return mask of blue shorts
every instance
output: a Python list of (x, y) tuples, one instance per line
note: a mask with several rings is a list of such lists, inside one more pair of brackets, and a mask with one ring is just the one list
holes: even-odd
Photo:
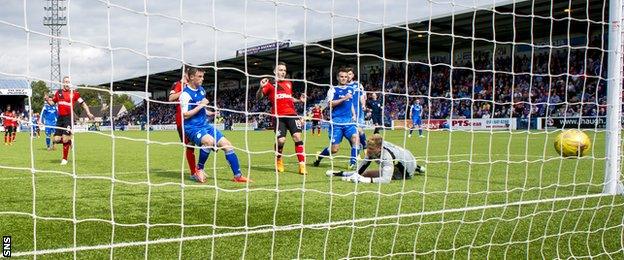
[(215, 129), (212, 125), (205, 125), (207, 126), (199, 127), (189, 127), (185, 128), (185, 134), (189, 140), (193, 142), (196, 146), (201, 146), (201, 139), (206, 135), (210, 135), (215, 141), (214, 146), (217, 146), (217, 144), (222, 137), (223, 139), (223, 135), (219, 130)]
[(413, 126), (417, 125), (421, 126), (419, 125), (422, 125), (422, 121), (421, 118), (412, 118), (412, 122)]
[(45, 127), (45, 134), (48, 135), (53, 135), (55, 132), (55, 128), (51, 127), (53, 126), (47, 125)]
[(332, 145), (339, 144), (341, 143), (343, 137), (348, 139), (350, 142), (350, 138), (354, 135), (358, 133), (356, 125), (352, 123), (338, 124), (335, 123), (330, 125), (329, 133), (329, 137), (331, 140)]

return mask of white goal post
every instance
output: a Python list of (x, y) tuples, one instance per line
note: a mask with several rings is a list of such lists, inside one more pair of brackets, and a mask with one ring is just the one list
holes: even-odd
[(608, 194), (624, 194), (624, 187), (622, 183), (621, 168), (622, 164), (622, 144), (621, 140), (622, 124), (622, 73), (624, 45), (622, 41), (622, 21), (622, 8), (624, 8), (621, 0), (610, 0), (609, 4), (618, 8), (609, 8), (610, 27), (609, 40), (609, 56), (608, 58), (610, 63), (608, 68), (609, 86), (607, 90), (607, 103), (608, 107), (607, 114), (606, 151), (606, 162), (603, 193)]

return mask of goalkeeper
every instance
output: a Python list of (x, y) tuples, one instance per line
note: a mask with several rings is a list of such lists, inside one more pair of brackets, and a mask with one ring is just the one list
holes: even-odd
[[(388, 183), (392, 180), (410, 179), (416, 172), (423, 174), (426, 170), (424, 166), (420, 166), (416, 164), (416, 160), (411, 152), (387, 141), (383, 141), (382, 136), (378, 134), (374, 134), (368, 141), (367, 154), (364, 160), (359, 160), (356, 171), (349, 172), (337, 171), (327, 171), (326, 175), (330, 177), (334, 176), (341, 177), (344, 181), (348, 181), (362, 183)], [(378, 170), (367, 170), (373, 160), (380, 165)]]

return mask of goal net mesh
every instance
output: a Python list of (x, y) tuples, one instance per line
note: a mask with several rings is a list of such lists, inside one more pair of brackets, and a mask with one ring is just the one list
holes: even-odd
[[(66, 2), (67, 25), (60, 37), (63, 76), (68, 74), (96, 118), (90, 121), (79, 104), (73, 109), (74, 131), (68, 165), (60, 166), (60, 143), (55, 151), (46, 151), (43, 140), (30, 131), (32, 116), (44, 101), (36, 82), (57, 85), (48, 76), (50, 32), (39, 24), (43, 8), (29, 1), (14, 1), (6, 7), (12, 15), (0, 16), (0, 31), (9, 36), (0, 67), (1, 77), (26, 80), (33, 86), (32, 95), (17, 104), (21, 130), (15, 143), (0, 150), (4, 200), (0, 208), (0, 234), (12, 237), (12, 256), (82, 258), (369, 258), (408, 257), (475, 258), (621, 258), (624, 253), (624, 201), (620, 195), (603, 195), (607, 116), (609, 9), (609, 1), (466, 1), (268, 1), (110, 1)], [(324, 106), (328, 90), (339, 83), (338, 69), (350, 65), (367, 95), (363, 127), (369, 139), (377, 129), (384, 140), (409, 151), (427, 172), (385, 184), (355, 183), (325, 176), (326, 170), (347, 171), (351, 147), (347, 139), (343, 140), (339, 151), (312, 167), (317, 153), (333, 142), (328, 136), (334, 122), (329, 107), (325, 108), (321, 134), (311, 130), (311, 120), (302, 125), (308, 175), (297, 175), (297, 155), (289, 132), (282, 157), (287, 171), (280, 173), (276, 170), (271, 100), (255, 98), (262, 78), (275, 79), (274, 69), (279, 61), (286, 62), (295, 99), (304, 93), (308, 99), (296, 105), (298, 116), (309, 119), (310, 109), (317, 104)], [(190, 181), (184, 146), (175, 132), (176, 101), (168, 100), (172, 84), (182, 78), (182, 65), (205, 69), (203, 84), (211, 111), (218, 112), (210, 121), (233, 144), (243, 175), (255, 182), (235, 184), (223, 151), (212, 152), (205, 167), (207, 183)], [(557, 135), (567, 129), (580, 129), (592, 140), (588, 154), (579, 158), (561, 158), (552, 145)], [(422, 108), (421, 128), (414, 125), (412, 106), (417, 101)], [(621, 147), (621, 139), (608, 143)]]

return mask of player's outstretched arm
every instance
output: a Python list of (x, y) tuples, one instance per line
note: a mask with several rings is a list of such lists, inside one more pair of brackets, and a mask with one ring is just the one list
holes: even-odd
[(260, 82), (260, 86), (257, 92), (256, 93), (256, 98), (258, 99), (262, 99), (264, 96), (264, 87), (268, 84), (270, 84), (268, 79), (267, 78), (263, 78)]
[(48, 99), (48, 103), (51, 105), (55, 105), (58, 101), (58, 95), (56, 95), (56, 91), (52, 98), (50, 98)]
[[(168, 99), (171, 102), (178, 101), (180, 96), (183, 92), (184, 88), (188, 83), (188, 76), (184, 72), (179, 82), (174, 83), (170, 92), (170, 95)], [(178, 87), (177, 89), (178, 85), (179, 83), (179, 89)]]
[(86, 112), (89, 119), (94, 120), (94, 117), (90, 111), (89, 107), (87, 106), (86, 102), (82, 102), (81, 105), (82, 107)]
[(343, 180), (352, 182), (357, 183), (373, 183), (382, 184), (391, 182), (392, 178), (393, 166), (384, 166), (377, 170), (369, 170), (362, 173), (357, 173), (343, 179)]
[(168, 100), (171, 102), (179, 101), (178, 100), (179, 98), (182, 93), (182, 91), (176, 93), (172, 90), (170, 93)]
[(370, 183), (387, 183), (391, 182), (393, 173), (394, 171), (394, 166), (390, 163), (383, 163), (382, 161), (382, 163), (379, 170), (375, 170), (367, 171), (361, 176), (365, 177), (370, 178)]
[(293, 102), (296, 103), (305, 103), (307, 99), (307, 95), (306, 97), (305, 93), (302, 93), (299, 99), (297, 99), (293, 98)]

